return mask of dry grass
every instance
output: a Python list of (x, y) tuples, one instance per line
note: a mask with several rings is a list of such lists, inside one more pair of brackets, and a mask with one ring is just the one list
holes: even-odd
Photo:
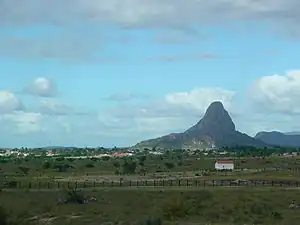
[(178, 188), (168, 189), (154, 188), (150, 189), (144, 188), (132, 188), (120, 189), (116, 188), (114, 189), (102, 189), (86, 192), (85, 195), (94, 196), (98, 199), (98, 202), (83, 205), (75, 204), (57, 205), (57, 199), (65, 196), (65, 192), (31, 192), (27, 191), (3, 192), (1, 196), (1, 204), (15, 220), (26, 222), (26, 224), (41, 224), (64, 225), (69, 224), (76, 225), (123, 224), (140, 224), (150, 216), (161, 218), (165, 224), (205, 224), (210, 222), (214, 224), (269, 224), (288, 225), (300, 223), (300, 213), (295, 209), (289, 209), (288, 206), (292, 200), (300, 201), (300, 190), (268, 189), (252, 189), (242, 188), (232, 189), (218, 188), (214, 189)]

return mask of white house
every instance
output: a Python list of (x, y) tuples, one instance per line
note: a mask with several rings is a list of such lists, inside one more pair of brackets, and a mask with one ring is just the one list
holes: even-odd
[(215, 169), (218, 170), (232, 170), (234, 169), (234, 165), (233, 161), (216, 161), (215, 165)]

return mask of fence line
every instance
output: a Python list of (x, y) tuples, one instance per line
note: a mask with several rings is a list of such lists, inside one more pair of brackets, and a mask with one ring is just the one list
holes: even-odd
[(94, 181), (90, 181), (80, 182), (76, 181), (72, 182), (61, 182), (57, 181), (49, 182), (20, 182), (12, 181), (4, 184), (4, 188), (15, 189), (56, 189), (79, 188), (90, 188), (113, 187), (215, 187), (228, 186), (230, 187), (237, 186), (262, 187), (300, 187), (300, 181), (278, 180), (207, 180), (185, 179), (180, 179), (178, 180), (145, 180), (105, 181), (100, 182)]

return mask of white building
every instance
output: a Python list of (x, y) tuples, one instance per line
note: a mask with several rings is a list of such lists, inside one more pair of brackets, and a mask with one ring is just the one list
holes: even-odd
[(234, 169), (234, 165), (233, 161), (216, 161), (215, 165), (215, 169), (218, 170), (232, 170)]

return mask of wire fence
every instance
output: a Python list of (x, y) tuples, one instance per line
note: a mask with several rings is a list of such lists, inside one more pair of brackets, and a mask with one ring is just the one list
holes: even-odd
[(89, 181), (81, 182), (77, 181), (69, 182), (63, 182), (55, 181), (43, 182), (31, 181), (27, 182), (23, 181), (23, 182), (12, 181), (4, 184), (2, 188), (13, 189), (59, 189), (80, 188), (84, 188), (121, 187), (186, 187), (205, 187), (209, 188), (214, 187), (240, 187), (277, 187), (292, 188), (300, 187), (300, 181), (278, 180), (206, 180), (184, 179), (180, 179), (178, 180), (136, 180), (104, 181), (100, 182), (94, 181)]

